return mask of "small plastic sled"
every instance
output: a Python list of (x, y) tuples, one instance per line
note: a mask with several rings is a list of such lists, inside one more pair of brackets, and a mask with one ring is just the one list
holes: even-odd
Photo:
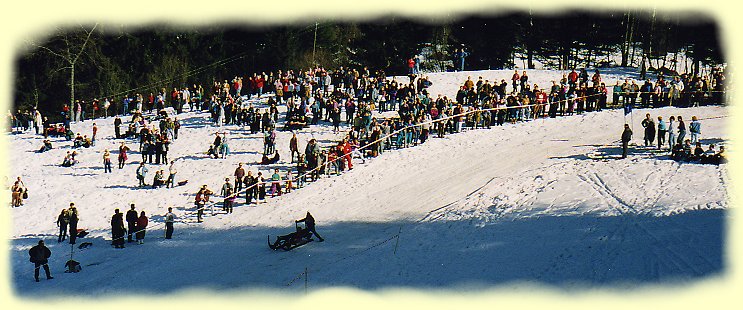
[(312, 236), (312, 232), (305, 228), (300, 227), (295, 224), (296, 231), (292, 233), (285, 235), (277, 237), (276, 241), (272, 244), (270, 241), (270, 234), (267, 238), (268, 246), (273, 250), (283, 249), (284, 251), (288, 251), (313, 241)]

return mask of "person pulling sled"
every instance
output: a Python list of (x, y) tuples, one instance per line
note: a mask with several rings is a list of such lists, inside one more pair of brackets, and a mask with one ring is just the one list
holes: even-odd
[[(314, 219), (308, 211), (306, 218), (295, 221), (295, 231), (286, 235), (278, 236), (276, 240), (272, 245), (270, 242), (270, 235), (268, 238), (268, 246), (273, 250), (281, 249), (288, 251), (297, 247), (301, 246), (314, 240), (313, 235), (317, 237), (320, 242), (325, 241), (315, 230)], [(302, 227), (297, 224), (303, 222), (305, 223), (305, 227)]]

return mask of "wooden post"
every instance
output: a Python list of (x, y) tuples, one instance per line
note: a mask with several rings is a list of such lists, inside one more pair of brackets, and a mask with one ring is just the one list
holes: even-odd
[(398, 231), (397, 238), (395, 246), (393, 253), (393, 255), (396, 255), (396, 252), (399, 244), (399, 240), (402, 228), (402, 226), (400, 226), (399, 233)]

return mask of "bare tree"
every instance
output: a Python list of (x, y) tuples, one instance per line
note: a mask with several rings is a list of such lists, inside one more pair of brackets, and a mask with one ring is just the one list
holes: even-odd
[[(47, 46), (34, 43), (29, 41), (28, 43), (44, 50), (60, 59), (64, 65), (56, 70), (58, 71), (65, 70), (70, 70), (70, 111), (73, 111), (75, 99), (75, 68), (89, 43), (92, 35), (98, 25), (97, 22), (90, 30), (81, 25), (82, 32), (66, 32), (58, 29), (59, 33), (56, 44), (50, 43)], [(69, 113), (68, 117), (71, 119), (74, 113)]]

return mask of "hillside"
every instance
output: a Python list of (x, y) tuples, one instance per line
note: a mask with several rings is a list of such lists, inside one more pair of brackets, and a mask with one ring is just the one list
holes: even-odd
[[(537, 120), (433, 138), (420, 146), (387, 152), (339, 176), (325, 178), (263, 204), (246, 206), (242, 195), (233, 214), (207, 214), (204, 223), (195, 223), (193, 196), (203, 183), (216, 191), (241, 161), (247, 164), (246, 170), (267, 172), (275, 167), (284, 171), (289, 164), (289, 132), (279, 132), (277, 142), (282, 161), (274, 165), (259, 167), (263, 139), (237, 126), (212, 127), (207, 113), (191, 112), (179, 115), (183, 125), (169, 155), (179, 166), (178, 180), (189, 180), (187, 185), (170, 189), (139, 189), (134, 173), (141, 156), (133, 151), (125, 168), (104, 175), (101, 158), (103, 149), (116, 150), (119, 142), (112, 139), (112, 118), (95, 120), (101, 137), (93, 148), (78, 150), (80, 164), (71, 169), (59, 166), (71, 143), (55, 140), (55, 149), (40, 155), (32, 152), (41, 146), (41, 138), (26, 133), (8, 136), (10, 176), (22, 176), (31, 196), (23, 206), (8, 210), (12, 219), (11, 254), (12, 286), (20, 297), (67, 294), (101, 298), (114, 294), (161, 294), (186, 289), (203, 289), (217, 292), (253, 290), (303, 290), (303, 271), (308, 268), (310, 289), (341, 286), (370, 290), (402, 287), (416, 289), (440, 288), (447, 289), (483, 288), (524, 282), (566, 289), (635, 287), (639, 285), (687, 283), (722, 274), (728, 187), (726, 166), (679, 163), (669, 159), (668, 154), (642, 146), (641, 116), (697, 115), (702, 121), (702, 144), (723, 143), (728, 139), (726, 107), (712, 107), (639, 109), (627, 119), (620, 109), (559, 118)], [(80, 241), (93, 242), (92, 248), (73, 252), (84, 268), (78, 275), (61, 272), (70, 254), (69, 244), (56, 244), (55, 216), (74, 201), (80, 213), (80, 227), (92, 232)], [(110, 248), (110, 219), (115, 207), (126, 211), (131, 202), (150, 216), (150, 227), (144, 245), (129, 244), (122, 250)], [(310, 210), (318, 222), (318, 231), (325, 239), (288, 252), (269, 250), (265, 239), (293, 231), (293, 222)], [(512, 70), (429, 74), (433, 84), (430, 93), (451, 96), (467, 75), (493, 80), (508, 79)], [(26, 251), (42, 237), (54, 252), (49, 264), (56, 279), (35, 284)], [(204, 154), (216, 131), (227, 131), (232, 155), (225, 159), (210, 159)], [(326, 146), (341, 137), (325, 124), (298, 133), (300, 149), (313, 137)], [(617, 160), (622, 151), (618, 142), (625, 119), (633, 124), (635, 131), (629, 159)], [(173, 240), (163, 240), (162, 217), (167, 207), (173, 205), (179, 218)], [(557, 71), (533, 71), (529, 80), (544, 86), (563, 74)], [(610, 72), (603, 77), (609, 86), (633, 72)], [(90, 135), (92, 120), (73, 125), (72, 130)], [(148, 184), (157, 167), (151, 164)]]

